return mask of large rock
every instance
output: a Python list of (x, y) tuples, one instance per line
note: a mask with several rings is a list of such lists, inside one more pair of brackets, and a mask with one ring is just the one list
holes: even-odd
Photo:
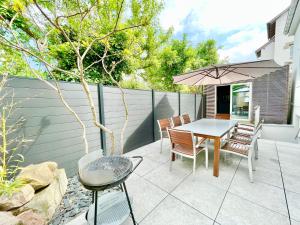
[(52, 182), (49, 186), (37, 193), (35, 195), (30, 202), (29, 202), (23, 206), (18, 210), (18, 213), (26, 211), (31, 209), (35, 212), (39, 214), (46, 219), (47, 223), (51, 219), (56, 209), (59, 205), (62, 199), (62, 198), (66, 191), (68, 182), (65, 171), (64, 169), (59, 169), (57, 171), (53, 181)]
[(11, 212), (1, 212), (0, 210), (0, 225), (23, 225), (23, 224), (20, 219), (13, 215), (12, 214)]
[(40, 164), (30, 165), (28, 166), (23, 168), (20, 173), (18, 177), (24, 180), (34, 188), (34, 190), (38, 190), (47, 186), (53, 181), (55, 174), (57, 170), (57, 164), (54, 162), (45, 162)]
[(31, 200), (33, 198), (34, 194), (34, 190), (31, 185), (27, 184), (26, 185), (22, 187), (16, 192), (11, 196), (5, 195), (0, 196), (0, 211), (7, 211), (21, 206), (25, 204)]
[(23, 225), (45, 225), (46, 223), (45, 219), (40, 215), (36, 213), (32, 210), (28, 210), (18, 215), (17, 218), (21, 221)]

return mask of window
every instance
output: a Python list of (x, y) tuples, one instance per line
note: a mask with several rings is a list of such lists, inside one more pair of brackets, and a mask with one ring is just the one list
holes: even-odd
[(242, 119), (249, 120), (250, 118), (251, 95), (251, 84), (249, 83), (243, 83), (241, 84), (232, 84), (231, 87), (231, 117), (234, 119)]

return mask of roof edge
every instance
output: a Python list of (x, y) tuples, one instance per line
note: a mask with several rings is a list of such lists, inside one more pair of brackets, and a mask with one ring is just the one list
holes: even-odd
[(267, 42), (260, 47), (256, 50), (255, 49), (255, 53), (256, 53), (265, 47), (272, 42), (276, 41), (275, 40), (275, 36), (272, 37), (272, 38), (267, 41), (269, 42)]

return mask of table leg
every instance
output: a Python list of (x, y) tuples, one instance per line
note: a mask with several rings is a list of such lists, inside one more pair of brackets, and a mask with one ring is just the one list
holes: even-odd
[[(172, 153), (172, 159), (170, 160), (175, 161), (175, 157), (176, 158), (174, 153)], [(174, 148), (174, 144), (172, 144), (172, 148)]]
[(220, 138), (218, 137), (217, 136), (214, 140), (214, 162), (213, 175), (217, 177), (219, 176), (219, 166), (220, 150)]

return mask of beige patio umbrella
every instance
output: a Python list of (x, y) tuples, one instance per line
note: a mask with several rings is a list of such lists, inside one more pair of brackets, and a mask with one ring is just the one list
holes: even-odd
[(225, 84), (232, 83), (240, 81), (254, 79), (270, 73), (282, 68), (282, 67), (277, 64), (274, 60), (260, 60), (262, 61), (257, 61), (237, 63), (230, 64), (214, 65), (209, 67), (203, 68), (180, 75), (173, 77), (174, 83), (177, 84), (183, 84), (192, 86), (207, 85), (212, 85)]

